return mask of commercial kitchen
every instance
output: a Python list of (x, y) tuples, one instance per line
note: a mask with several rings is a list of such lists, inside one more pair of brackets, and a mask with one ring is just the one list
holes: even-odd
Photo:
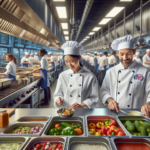
[(150, 0), (0, 0), (0, 150), (104, 150), (150, 150), (150, 55)]

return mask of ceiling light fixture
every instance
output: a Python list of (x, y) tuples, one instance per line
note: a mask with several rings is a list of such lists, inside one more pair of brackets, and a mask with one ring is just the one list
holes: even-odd
[(70, 33), (67, 31), (63, 31), (64, 33), (64, 35), (68, 35)]
[(65, 36), (65, 40), (69, 40), (69, 36)]
[(96, 32), (90, 32), (89, 35), (92, 35)]
[(68, 23), (61, 23), (62, 29), (68, 29)]
[(105, 16), (108, 17), (114, 17), (122, 11), (125, 7), (115, 7)]
[(91, 31), (97, 31), (102, 27), (96, 27)]
[(64, 6), (57, 6), (56, 8), (59, 18), (67, 18), (67, 16), (66, 7)]
[(131, 2), (133, 0), (120, 0), (120, 2)]
[(86, 36), (85, 38), (90, 38), (90, 36)]
[(107, 23), (112, 19), (110, 18), (104, 18), (99, 24), (103, 25)]

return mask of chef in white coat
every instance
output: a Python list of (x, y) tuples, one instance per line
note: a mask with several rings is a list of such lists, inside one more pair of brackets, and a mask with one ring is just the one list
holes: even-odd
[(34, 54), (30, 54), (30, 55), (29, 59), (31, 63), (34, 63), (35, 61), (33, 55)]
[(111, 53), (113, 54), (108, 58), (109, 69), (113, 67), (115, 66), (113, 65), (117, 65), (117, 61), (115, 55), (116, 57), (116, 52)]
[(38, 64), (39, 60), (38, 53), (35, 53), (34, 58), (35, 62), (37, 62)]
[(139, 52), (136, 52), (135, 57), (132, 59), (134, 60), (141, 64), (142, 64), (142, 62), (140, 58), (138, 57), (140, 57)]
[(21, 63), (23, 66), (24, 67), (29, 67), (29, 65), (34, 65), (30, 62), (29, 57), (29, 53), (27, 52), (25, 52), (25, 56), (21, 59)]
[(54, 106), (58, 108), (62, 106), (65, 108), (75, 109), (76, 108), (83, 108), (85, 107), (90, 108), (94, 108), (96, 105), (98, 101), (98, 85), (96, 77), (90, 72), (84, 69), (80, 62), (81, 56), (81, 51), (83, 48), (78, 42), (74, 41), (69, 41), (65, 43), (64, 43), (62, 47), (61, 47), (64, 51), (64, 60), (66, 64), (70, 69), (65, 71), (60, 74), (58, 79), (57, 84), (54, 95)]
[(148, 49), (147, 48), (146, 53), (143, 57), (143, 65), (148, 68), (150, 69), (150, 49)]
[(113, 41), (112, 45), (111, 45), (114, 50), (117, 50), (117, 53), (121, 62), (117, 65), (108, 70), (104, 79), (102, 86), (100, 90), (100, 94), (102, 101), (104, 104), (108, 104), (108, 108), (111, 110), (116, 110), (118, 113), (121, 107), (121, 109), (126, 108), (130, 109), (135, 108), (141, 108), (142, 113), (150, 118), (150, 72), (147, 68), (133, 60), (133, 56), (135, 53), (136, 49), (134, 49), (136, 41), (136, 40), (137, 39), (130, 35), (129, 35), (122, 37)]

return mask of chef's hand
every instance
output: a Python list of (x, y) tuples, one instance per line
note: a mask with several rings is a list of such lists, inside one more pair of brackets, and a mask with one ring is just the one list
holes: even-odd
[(111, 98), (110, 98), (106, 101), (110, 104), (108, 104), (108, 108), (111, 110), (116, 110), (118, 113), (120, 109), (116, 101)]
[(141, 111), (143, 114), (144, 115), (150, 118), (150, 102), (146, 103), (143, 107), (142, 105)]
[(64, 102), (64, 99), (61, 99), (59, 96), (56, 101), (56, 102), (58, 106), (62, 106)]
[(33, 72), (37, 71), (37, 69), (34, 69)]
[(81, 104), (75, 103), (71, 105), (69, 109), (75, 109), (77, 108), (80, 109), (88, 106), (84, 103)]
[(30, 65), (34, 65), (32, 63), (28, 63)]

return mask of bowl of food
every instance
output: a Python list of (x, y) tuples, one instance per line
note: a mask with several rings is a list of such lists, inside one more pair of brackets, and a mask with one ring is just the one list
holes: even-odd
[(136, 116), (142, 116), (143, 114), (139, 111), (129, 111), (127, 112), (129, 115)]
[(69, 118), (73, 116), (75, 110), (73, 109), (69, 110), (71, 109), (62, 108), (57, 111), (58, 115), (62, 118)]

